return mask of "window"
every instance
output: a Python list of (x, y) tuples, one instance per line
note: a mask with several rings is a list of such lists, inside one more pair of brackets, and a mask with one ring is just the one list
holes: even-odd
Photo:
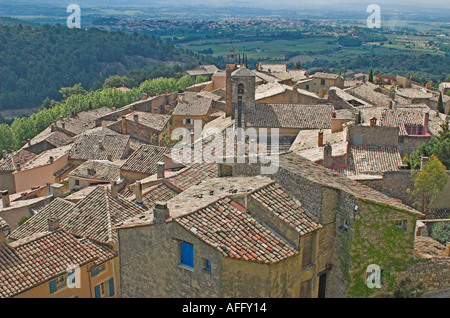
[(193, 120), (191, 119), (183, 119), (183, 125), (192, 125), (193, 124)]
[(304, 89), (309, 91), (310, 87), (311, 86), (307, 85), (304, 87), (306, 88)]
[(311, 296), (311, 280), (307, 280), (307, 281), (302, 282), (300, 288), (300, 297), (303, 298), (310, 298)]
[(204, 265), (204, 270), (209, 271), (211, 271), (211, 260), (205, 258), (203, 261)]
[(325, 79), (321, 79), (321, 84), (323, 87), (326, 83), (326, 80)]
[(396, 228), (405, 231), (407, 230), (407, 221), (405, 220), (396, 220), (395, 223)]
[(79, 180), (75, 180), (75, 186), (79, 186), (80, 184)]
[(193, 268), (194, 266), (194, 260), (193, 245), (189, 243), (183, 242), (181, 242), (180, 245), (181, 254), (180, 263), (183, 265)]
[(240, 95), (244, 94), (244, 86), (241, 82), (238, 86), (238, 94)]
[(399, 136), (398, 141), (399, 143), (403, 144), (404, 142), (404, 136)]
[[(67, 282), (68, 274), (65, 274), (49, 282), (49, 284), (50, 294), (54, 293), (63, 289), (67, 287)], [(71, 277), (73, 283), (74, 278), (75, 278), (73, 274)]]
[(115, 279), (111, 278), (107, 280), (102, 282), (96, 286), (94, 288), (95, 298), (105, 298), (114, 296), (115, 291), (114, 290), (114, 280)]
[(302, 263), (302, 267), (304, 268), (311, 264), (313, 259), (313, 236), (312, 234), (303, 238), (303, 250)]
[(91, 277), (94, 277), (105, 271), (106, 271), (107, 266), (105, 262), (104, 264), (100, 265), (101, 266), (95, 267), (93, 266), (91, 269)]

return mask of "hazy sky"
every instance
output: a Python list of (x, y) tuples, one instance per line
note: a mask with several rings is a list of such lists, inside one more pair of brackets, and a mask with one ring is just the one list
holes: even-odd
[[(334, 6), (339, 7), (341, 3), (360, 5), (366, 4), (393, 5), (400, 7), (411, 6), (442, 8), (446, 8), (450, 9), (450, 0), (313, 0), (315, 1), (307, 0), (248, 0), (244, 1), (240, 0), (21, 0), (16, 1), (21, 2), (23, 1), (37, 3), (66, 3), (98, 5), (150, 5), (153, 3), (159, 3), (184, 4), (182, 5), (195, 4), (213, 4), (217, 6), (224, 6), (236, 3), (242, 5), (276, 8), (286, 7), (290, 6), (294, 7), (323, 5), (329, 7)], [(0, 0), (0, 3), (5, 1)]]

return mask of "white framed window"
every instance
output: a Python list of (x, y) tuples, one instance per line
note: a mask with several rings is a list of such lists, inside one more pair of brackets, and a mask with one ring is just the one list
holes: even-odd
[(192, 125), (193, 124), (193, 120), (191, 119), (183, 119), (183, 125)]

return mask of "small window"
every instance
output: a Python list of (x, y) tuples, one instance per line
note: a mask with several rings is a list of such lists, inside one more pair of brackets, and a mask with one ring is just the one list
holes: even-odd
[(211, 271), (211, 260), (205, 258), (204, 261), (204, 270), (209, 271)]
[(238, 86), (238, 94), (240, 95), (244, 94), (244, 86), (241, 82)]
[(79, 180), (75, 180), (75, 186), (79, 186), (80, 184)]
[(181, 264), (182, 264), (189, 267), (194, 267), (194, 260), (193, 245), (189, 243), (183, 242), (182, 241), (180, 245), (181, 253)]
[(404, 136), (399, 136), (398, 141), (401, 145), (402, 144), (404, 143)]
[(309, 84), (308, 86), (307, 84), (305, 87), (306, 90), (309, 90), (310, 88)]
[(186, 125), (192, 125), (193, 120), (191, 119), (183, 119), (183, 124)]
[(407, 221), (405, 220), (396, 220), (395, 223), (396, 228), (405, 231), (407, 230)]
[(110, 279), (101, 283), (94, 287), (94, 290), (95, 298), (102, 298), (113, 297), (115, 293), (114, 288), (114, 280), (115, 279), (111, 278)]
[(326, 80), (325, 79), (321, 79), (321, 85), (324, 86), (325, 86), (326, 82)]

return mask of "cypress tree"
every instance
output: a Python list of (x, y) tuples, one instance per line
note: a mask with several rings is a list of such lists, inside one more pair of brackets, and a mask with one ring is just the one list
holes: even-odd
[(437, 107), (437, 110), (441, 113), (445, 114), (445, 110), (443, 102), (442, 91), (439, 96)]

